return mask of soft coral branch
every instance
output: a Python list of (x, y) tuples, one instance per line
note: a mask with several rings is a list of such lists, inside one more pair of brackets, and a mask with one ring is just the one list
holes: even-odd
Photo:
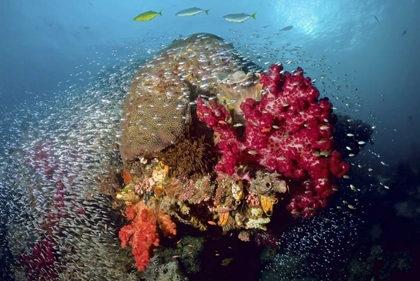
[(150, 258), (150, 253), (153, 246), (159, 246), (159, 238), (156, 229), (156, 214), (151, 210), (141, 201), (131, 206), (126, 207), (126, 217), (130, 220), (130, 224), (122, 227), (119, 233), (119, 237), (121, 240), (121, 247), (124, 248), (129, 244), (132, 248), (132, 253), (135, 259), (137, 268), (141, 271), (144, 271), (149, 262)]

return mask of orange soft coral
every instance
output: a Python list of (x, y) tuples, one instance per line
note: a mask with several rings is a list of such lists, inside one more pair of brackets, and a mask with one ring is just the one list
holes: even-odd
[(131, 221), (129, 225), (124, 226), (120, 229), (119, 236), (121, 240), (121, 247), (124, 248), (129, 244), (132, 248), (132, 253), (135, 259), (137, 268), (141, 271), (145, 269), (149, 262), (150, 258), (150, 253), (152, 246), (159, 246), (159, 238), (156, 229), (156, 217), (153, 211), (148, 208), (142, 201), (141, 201), (131, 206), (126, 207), (126, 217)]
[(164, 213), (163, 211), (159, 211), (158, 218), (158, 222), (162, 231), (164, 235), (164, 236), (171, 237), (176, 235), (176, 225), (171, 219), (169, 215)]

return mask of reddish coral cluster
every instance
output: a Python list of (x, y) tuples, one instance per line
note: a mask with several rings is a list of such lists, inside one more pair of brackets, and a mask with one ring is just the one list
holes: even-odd
[(283, 69), (281, 65), (272, 65), (267, 73), (261, 74), (260, 82), (263, 86), (264, 94), (259, 102), (249, 98), (241, 104), (245, 122), (245, 134), (242, 140), (236, 130), (228, 121), (231, 116), (228, 110), (222, 105), (213, 100), (206, 103), (201, 99), (197, 99), (197, 116), (219, 135), (218, 147), (223, 157), (215, 168), (220, 172), (231, 174), (235, 173), (235, 167), (241, 164), (257, 164), (266, 168), (271, 172), (278, 172), (285, 178), (296, 182), (305, 189), (303, 194), (295, 195), (287, 208), (295, 215), (311, 216), (313, 211), (326, 204), (326, 198), (331, 195), (335, 188), (334, 179), (341, 177), (349, 170), (349, 165), (342, 161), (340, 154), (333, 149), (332, 133), (333, 129), (332, 106), (327, 98), (319, 99), (319, 92), (312, 84), (310, 78), (303, 77), (303, 71), (300, 67), (293, 73), (286, 72), (280, 73)]
[(171, 220), (170, 216), (166, 214), (162, 211), (159, 211), (157, 219), (158, 222), (161, 230), (162, 230), (164, 236), (171, 237), (175, 236), (177, 232), (176, 231), (176, 224)]
[(131, 221), (130, 224), (122, 227), (119, 232), (119, 237), (121, 240), (121, 247), (124, 248), (129, 244), (132, 248), (132, 253), (135, 259), (136, 265), (139, 270), (143, 271), (149, 263), (150, 257), (150, 253), (152, 246), (159, 246), (159, 238), (156, 229), (156, 216), (153, 211), (148, 208), (141, 200), (139, 202), (126, 208), (126, 217)]
[(176, 224), (171, 220), (170, 216), (161, 211), (156, 213), (153, 208), (148, 207), (143, 201), (140, 201), (135, 204), (127, 206), (125, 211), (127, 219), (130, 220), (130, 224), (122, 227), (119, 232), (119, 237), (121, 240), (121, 247), (124, 248), (129, 244), (132, 248), (132, 253), (135, 259), (136, 265), (139, 270), (144, 271), (149, 262), (151, 250), (153, 246), (159, 246), (159, 237), (157, 231), (157, 223), (159, 224), (164, 236), (171, 237), (176, 236)]

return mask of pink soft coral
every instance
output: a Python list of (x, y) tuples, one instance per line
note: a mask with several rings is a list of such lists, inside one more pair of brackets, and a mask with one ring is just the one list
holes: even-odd
[(341, 177), (349, 170), (349, 165), (341, 160), (340, 154), (333, 150), (332, 132), (334, 127), (331, 121), (332, 106), (327, 98), (319, 99), (319, 92), (312, 84), (310, 78), (303, 77), (303, 71), (300, 67), (293, 73), (286, 72), (281, 75), (282, 65), (272, 65), (267, 73), (262, 73), (260, 81), (263, 85), (264, 94), (259, 102), (248, 98), (241, 105), (241, 109), (244, 115), (245, 125), (245, 137), (241, 141), (235, 129), (228, 122), (230, 114), (223, 105), (219, 104), (213, 100), (206, 104), (198, 97), (197, 102), (197, 117), (220, 135), (218, 147), (223, 156), (215, 168), (220, 172), (233, 174), (237, 165), (247, 163), (253, 163), (265, 167), (271, 172), (278, 172), (288, 179), (297, 181), (306, 189), (304, 194), (295, 196), (289, 206), (289, 210), (294, 214), (312, 215), (314, 210), (326, 205), (326, 199), (336, 187), (333, 183), (336, 177)]
[(119, 233), (119, 237), (121, 240), (121, 247), (124, 248), (129, 244), (132, 248), (132, 253), (135, 259), (137, 268), (141, 271), (144, 271), (149, 262), (150, 258), (150, 253), (152, 246), (159, 246), (159, 238), (156, 229), (156, 217), (153, 211), (148, 208), (144, 203), (140, 201), (134, 205), (126, 207), (126, 215), (127, 219), (131, 220), (130, 224), (122, 227)]

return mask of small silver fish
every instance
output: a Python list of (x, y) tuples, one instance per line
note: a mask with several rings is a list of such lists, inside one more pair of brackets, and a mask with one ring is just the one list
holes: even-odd
[(177, 16), (194, 16), (200, 13), (205, 12), (206, 15), (208, 15), (209, 9), (206, 10), (195, 7), (191, 7), (193, 8), (188, 8), (180, 11), (175, 14)]
[(224, 19), (228, 21), (233, 22), (242, 23), (252, 17), (252, 18), (256, 19), (256, 12), (255, 12), (251, 15), (243, 13), (235, 14), (230, 14), (223, 16)]

